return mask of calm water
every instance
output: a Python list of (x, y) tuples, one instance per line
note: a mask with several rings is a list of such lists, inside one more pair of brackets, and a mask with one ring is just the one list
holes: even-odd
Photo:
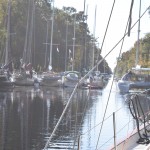
[[(61, 150), (78, 149), (78, 143), (80, 143), (80, 150), (91, 150), (98, 149), (102, 150), (106, 150), (112, 146), (113, 142), (113, 122), (112, 113), (116, 111), (116, 126), (118, 134), (117, 135), (117, 140), (119, 140), (126, 136), (134, 126), (133, 120), (128, 124), (127, 124), (132, 117), (131, 116), (123, 95), (121, 95), (117, 90), (116, 85), (114, 82), (111, 94), (109, 95), (111, 84), (111, 79), (105, 89), (101, 90), (96, 90), (78, 89), (73, 98), (65, 114), (63, 119), (56, 132), (48, 148), (48, 149), (52, 150), (61, 149)], [(37, 90), (31, 87), (15, 87), (14, 89), (4, 90), (6, 89), (0, 90), (0, 150), (42, 150), (44, 147), (48, 138), (51, 134), (71, 94), (73, 89), (69, 88), (50, 88), (42, 87)], [(105, 117), (105, 122), (101, 123), (104, 118), (103, 118), (107, 102), (108, 104), (107, 111)], [(108, 96), (109, 97), (109, 104), (108, 101)]]

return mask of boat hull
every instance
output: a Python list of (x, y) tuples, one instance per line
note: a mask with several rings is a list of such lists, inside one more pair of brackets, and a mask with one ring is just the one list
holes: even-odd
[[(114, 149), (121, 150), (133, 150), (131, 149), (137, 150), (135, 149), (139, 150), (137, 149), (142, 150), (146, 150), (150, 149), (150, 144), (146, 145), (147, 144), (138, 144), (137, 142), (139, 139), (139, 135), (137, 131), (137, 129), (135, 129), (132, 133), (132, 134), (127, 137), (114, 147), (113, 147), (108, 150), (116, 150)], [(144, 126), (142, 126), (144, 125), (140, 126), (140, 132), (142, 136), (145, 132), (144, 131)], [(146, 126), (147, 128), (150, 127), (150, 126), (148, 123)]]
[(8, 78), (6, 74), (2, 74), (4, 75), (0, 75), (0, 87), (5, 87), (3, 86), (7, 87), (10, 86), (8, 87), (14, 86), (14, 83), (11, 78)]
[(126, 81), (119, 80), (118, 83), (118, 87), (121, 93), (125, 93), (129, 92), (130, 88), (130, 84), (132, 84), (130, 82)]
[(15, 85), (18, 86), (34, 86), (34, 79), (24, 79), (20, 80), (15, 80)]

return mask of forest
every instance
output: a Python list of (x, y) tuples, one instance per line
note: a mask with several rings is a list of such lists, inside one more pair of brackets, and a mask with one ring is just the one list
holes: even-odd
[[(44, 71), (48, 68), (50, 60), (50, 55), (52, 56), (51, 65), (53, 70), (58, 72), (70, 70), (72, 68), (72, 64), (74, 64), (74, 70), (79, 71), (87, 71), (91, 69), (96, 63), (99, 59), (102, 59), (101, 52), (100, 48), (97, 45), (97, 41), (94, 36), (90, 33), (87, 22), (88, 17), (84, 11), (77, 12), (76, 8), (70, 7), (64, 7), (61, 9), (54, 7), (51, 1), (43, 0), (0, 0), (0, 64), (2, 65), (6, 63), (13, 62), (13, 67), (18, 70), (22, 61), (27, 64), (31, 63), (33, 67), (36, 71)], [(105, 60), (97, 67), (102, 73), (111, 73), (111, 69), (108, 64)], [(49, 50), (52, 49), (52, 52)]]

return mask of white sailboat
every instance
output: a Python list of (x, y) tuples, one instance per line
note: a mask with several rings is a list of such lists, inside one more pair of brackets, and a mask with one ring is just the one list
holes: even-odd
[[(74, 16), (74, 27), (73, 31), (74, 35), (73, 33), (73, 39), (72, 37), (73, 41), (73, 43), (72, 47), (73, 45), (72, 49), (73, 47), (72, 54), (72, 62), (71, 71), (66, 71), (65, 69), (64, 75), (62, 77), (62, 86), (65, 87), (71, 87), (71, 88), (75, 87), (77, 83), (78, 83), (80, 78), (80, 74), (79, 72), (74, 70), (75, 66), (75, 49), (76, 33), (76, 13)], [(67, 50), (67, 29), (66, 31), (66, 52)], [(69, 50), (69, 55), (71, 52), (71, 50)], [(69, 57), (70, 59), (70, 56)]]
[(62, 81), (63, 87), (73, 87), (71, 88), (75, 87), (75, 86), (79, 81), (80, 77), (80, 73), (76, 71), (66, 71), (62, 78)]
[[(103, 76), (99, 70), (98, 69), (98, 65), (96, 68), (96, 71), (91, 72), (91, 74), (87, 77), (89, 78), (86, 78), (83, 84), (84, 87), (86, 87), (94, 89), (103, 89), (106, 84), (106, 81), (104, 79), (104, 74)], [(92, 45), (93, 43), (92, 55), (93, 59), (92, 60), (92, 68), (94, 67), (95, 63), (94, 64), (95, 58), (94, 59), (95, 51), (95, 43), (94, 41), (96, 41), (95, 37), (96, 21), (96, 16), (97, 6), (95, 6), (95, 15), (94, 19), (93, 34), (93, 42)]]
[(34, 85), (38, 80), (37, 75), (35, 71), (33, 69), (31, 59), (32, 61), (32, 56), (31, 47), (32, 39), (33, 27), (33, 23), (35, 7), (34, 1), (30, 0), (29, 1), (28, 13), (27, 20), (27, 25), (26, 32), (25, 43), (24, 48), (23, 57), (20, 61), (21, 65), (20, 66), (20, 70), (15, 72), (14, 75), (13, 73), (15, 85), (20, 86), (34, 86)]
[(40, 85), (45, 86), (53, 86), (51, 87), (55, 86), (53, 87), (61, 86), (62, 82), (61, 83), (62, 76), (58, 73), (53, 72), (52, 69), (52, 57), (53, 41), (53, 34), (54, 18), (54, 8), (55, 10), (54, 5), (54, 0), (52, 2), (53, 7), (52, 10), (53, 8), (52, 13), (52, 20), (51, 31), (51, 35), (50, 50), (50, 54), (49, 63), (48, 70), (47, 72), (43, 72), (41, 76), (41, 80)]

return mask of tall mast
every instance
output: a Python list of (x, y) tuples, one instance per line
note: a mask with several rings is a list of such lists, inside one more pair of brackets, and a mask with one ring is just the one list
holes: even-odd
[(66, 45), (65, 58), (65, 72), (67, 69), (67, 57), (68, 43), (68, 22), (69, 22), (67, 17), (66, 26)]
[(94, 49), (95, 45), (94, 40), (95, 40), (95, 36), (96, 22), (96, 17), (97, 5), (95, 7), (95, 15), (94, 20), (93, 33), (93, 52), (92, 57), (93, 55), (92, 65), (92, 69), (94, 66), (94, 60), (95, 48)]
[[(84, 68), (88, 68), (87, 67), (86, 63), (87, 65), (86, 61), (87, 63), (86, 59), (87, 55), (86, 57), (87, 53), (86, 55), (87, 51), (86, 47), (87, 37), (87, 26), (86, 27), (84, 34)], [(82, 19), (85, 19), (85, 24), (87, 25), (87, 15), (88, 9), (88, 5), (85, 12), (85, 8), (86, 0), (84, 0), (84, 18)]]
[(74, 69), (75, 61), (74, 63), (75, 57), (75, 41), (76, 37), (75, 39), (76, 36), (75, 31), (76, 27), (75, 29), (76, 21), (76, 15), (75, 13), (74, 20), (74, 31), (73, 44), (73, 54), (72, 67), (72, 71), (74, 71)]
[(29, 28), (30, 12), (30, 10), (31, 0), (28, 0), (28, 9), (27, 20), (26, 33), (24, 46), (23, 57), (23, 63), (27, 63), (27, 51), (28, 45), (27, 47), (28, 44), (28, 40)]
[(9, 62), (8, 58), (9, 60), (9, 53), (7, 53), (11, 50), (9, 49), (10, 47), (9, 43), (10, 45), (10, 14), (11, 4), (11, 0), (8, 0), (8, 5), (7, 18), (7, 31), (6, 40), (6, 44), (5, 57), (5, 62), (3, 63), (8, 64), (8, 60)]
[(136, 54), (136, 58), (135, 67), (138, 65), (139, 61), (139, 53), (140, 43), (139, 39), (140, 35), (140, 22), (141, 8), (141, 0), (140, 0), (139, 13), (139, 17), (138, 28), (138, 32), (137, 45)]
[(49, 66), (53, 67), (52, 66), (52, 50), (53, 46), (52, 48), (53, 44), (53, 31), (54, 17), (54, 0), (52, 0), (53, 5), (52, 8), (53, 6), (52, 10), (53, 8), (52, 13), (52, 20), (51, 31), (51, 35), (50, 48), (50, 57), (49, 60), (50, 58), (49, 62)]

